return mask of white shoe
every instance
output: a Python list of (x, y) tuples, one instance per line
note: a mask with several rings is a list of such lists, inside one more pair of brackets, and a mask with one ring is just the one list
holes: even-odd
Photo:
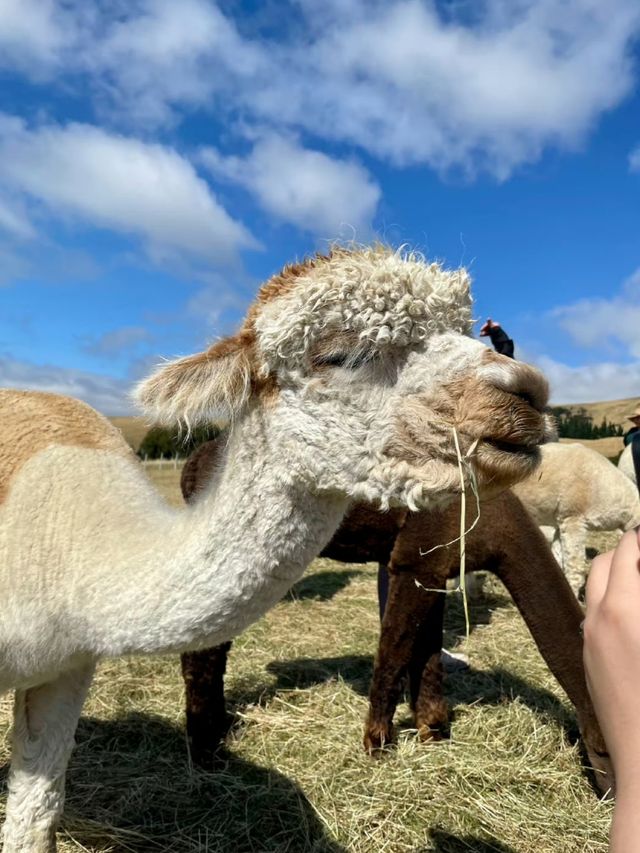
[(468, 656), (460, 653), (451, 652), (443, 648), (441, 651), (441, 662), (445, 672), (450, 673), (461, 671), (468, 669), (470, 665)]

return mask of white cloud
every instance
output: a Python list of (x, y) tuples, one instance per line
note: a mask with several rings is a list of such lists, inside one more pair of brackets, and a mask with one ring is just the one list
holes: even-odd
[(94, 339), (87, 340), (82, 347), (85, 352), (92, 355), (108, 357), (108, 358), (117, 357), (123, 354), (129, 354), (141, 344), (150, 340), (152, 336), (147, 329), (137, 326), (129, 326), (107, 332)]
[(275, 135), (270, 135), (257, 141), (251, 152), (246, 158), (222, 156), (212, 148), (201, 151), (201, 160), (216, 175), (225, 177), (242, 185), (255, 195), (262, 208), (279, 219), (320, 236), (331, 239), (340, 236), (346, 226), (354, 229), (357, 237), (367, 236), (381, 193), (380, 188), (364, 168), (354, 161), (333, 159), (322, 152), (306, 149), (291, 139)]
[(50, 125), (30, 129), (12, 117), (0, 116), (0, 182), (44, 205), (51, 214), (141, 237), (152, 252), (184, 252), (219, 261), (229, 261), (242, 248), (255, 248), (257, 243), (244, 226), (230, 217), (216, 199), (206, 182), (197, 175), (192, 165), (171, 148), (111, 133), (90, 125), (72, 124), (66, 126)]
[(30, 74), (41, 75), (45, 68), (55, 65), (62, 50), (72, 42), (76, 23), (73, 15), (52, 0), (0, 0), (0, 65), (18, 67)]
[(242, 39), (234, 26), (213, 3), (202, 0), (150, 0), (137, 9), (107, 22), (102, 36), (97, 35), (92, 49), (83, 52), (81, 65), (108, 86), (108, 91), (119, 109), (133, 112), (138, 124), (163, 123), (171, 120), (173, 106), (205, 105), (213, 94), (223, 88), (229, 75), (237, 79), (252, 78), (264, 63), (262, 49)]
[(624, 282), (619, 292), (610, 298), (584, 299), (570, 305), (557, 307), (550, 312), (550, 317), (558, 323), (570, 336), (574, 342), (584, 347), (605, 349), (615, 345), (622, 346), (626, 355), (640, 359), (640, 269)]
[(630, 171), (635, 172), (640, 172), (640, 146), (635, 147), (629, 155), (629, 165)]
[(39, 365), (6, 357), (0, 357), (0, 387), (4, 387), (45, 391), (57, 393), (82, 399), (106, 415), (124, 415), (133, 413), (132, 406), (126, 396), (131, 387), (129, 381), (78, 370), (63, 368), (51, 365)]
[[(483, 166), (503, 178), (519, 163), (537, 158), (545, 145), (574, 146), (604, 110), (611, 108), (630, 90), (633, 79), (628, 53), (634, 32), (640, 24), (640, 8), (631, 0), (621, 0), (605, 6), (593, 0), (571, 0), (562, 4), (549, 0), (512, 4), (490, 0), (476, 7), (474, 27), (455, 19), (445, 22), (432, 3), (410, 1), (378, 5), (343, 22), (336, 20), (312, 46), (304, 45), (296, 52), (296, 71), (286, 70), (290, 83), (280, 97), (287, 115), (317, 133), (350, 141), (397, 163), (427, 162), (439, 169), (458, 165), (471, 171)], [(275, 102), (266, 85), (257, 95), (256, 107), (266, 114), (274, 113)]]
[(545, 356), (532, 360), (545, 374), (550, 382), (551, 394), (551, 402), (555, 404), (590, 402), (621, 399), (640, 395), (640, 361), (628, 363), (605, 362), (572, 367)]
[(25, 212), (20, 204), (14, 201), (10, 202), (7, 198), (0, 197), (0, 229), (6, 232), (19, 240), (27, 240), (36, 237), (36, 231)]
[[(23, 44), (31, 74), (46, 74), (55, 57), (56, 77), (86, 75), (96, 95), (96, 104), (112, 116), (145, 127), (179, 120), (185, 110), (205, 108), (224, 121), (240, 118), (251, 125), (266, 123), (279, 131), (308, 131), (319, 139), (349, 143), (394, 164), (428, 164), (437, 169), (459, 167), (471, 173), (483, 168), (503, 179), (524, 162), (535, 160), (546, 146), (569, 148), (578, 145), (604, 112), (614, 107), (632, 90), (631, 46), (640, 28), (640, 7), (635, 0), (534, 0), (437, 3), (432, 0), (394, 0), (379, 2), (298, 0), (282, 6), (289, 25), (250, 38), (211, 0), (141, 0), (135, 3), (66, 3), (49, 0), (3, 0), (10, 10), (13, 56)], [(35, 11), (40, 4), (44, 13), (38, 20)]]

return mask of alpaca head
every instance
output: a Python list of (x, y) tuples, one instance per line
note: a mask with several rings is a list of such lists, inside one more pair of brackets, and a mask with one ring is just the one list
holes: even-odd
[(507, 485), (529, 474), (537, 461), (537, 446), (545, 438), (546, 423), (542, 410), (547, 398), (546, 382), (535, 369), (495, 354), (469, 336), (472, 322), (469, 278), (465, 270), (448, 271), (417, 256), (377, 247), (353, 251), (342, 249), (283, 270), (262, 287), (238, 334), (214, 344), (208, 351), (167, 364), (138, 387), (138, 401), (155, 420), (193, 425), (221, 420), (237, 424), (257, 413), (268, 432), (274, 462), (292, 480), (302, 480), (309, 489), (341, 492), (354, 499), (423, 507), (460, 489), (454, 427), (463, 455), (470, 450), (480, 487)]

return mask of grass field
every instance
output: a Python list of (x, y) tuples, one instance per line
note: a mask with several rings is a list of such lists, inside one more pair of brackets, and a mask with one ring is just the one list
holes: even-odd
[[(68, 776), (68, 797), (58, 845), (61, 853), (175, 851), (181, 853), (408, 853), (482, 851), (505, 853), (583, 853), (605, 850), (611, 807), (597, 800), (583, 772), (571, 709), (538, 653), (500, 584), (491, 580), (473, 613), (476, 626), (468, 640), (463, 640), (464, 622), (458, 598), (448, 597), (447, 644), (470, 655), (472, 670), (448, 678), (447, 693), (454, 715), (450, 742), (420, 745), (408, 725), (408, 706), (399, 707), (399, 747), (380, 760), (369, 759), (360, 746), (378, 627), (375, 597), (375, 568), (317, 560), (288, 597), (237, 641), (228, 667), (227, 690), (235, 724), (216, 773), (204, 773), (190, 766), (183, 730), (183, 695), (178, 662), (174, 657), (106, 662), (101, 666), (83, 715)], [(179, 500), (176, 470), (147, 469), (169, 500)], [(11, 704), (7, 697), (0, 701), (0, 764), (7, 759)], [(605, 548), (609, 539), (593, 543)]]

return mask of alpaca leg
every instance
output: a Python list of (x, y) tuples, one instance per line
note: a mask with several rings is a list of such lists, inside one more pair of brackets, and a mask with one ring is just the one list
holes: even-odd
[(185, 683), (186, 699), (186, 725), (191, 757), (194, 763), (207, 770), (211, 769), (218, 749), (228, 730), (228, 725), (224, 692), (224, 678), (228, 653), (231, 647), (231, 641), (216, 647), (196, 652), (184, 653), (181, 657), (182, 671)]
[(17, 690), (15, 696), (12, 763), (8, 783), (8, 794), (5, 824), (3, 828), (3, 853), (51, 853), (56, 850), (55, 831), (63, 809), (65, 776), (68, 760), (74, 744), (74, 737), (78, 719), (93, 675), (94, 663), (63, 674), (51, 682), (24, 690)]
[(550, 544), (553, 555), (556, 560), (561, 567), (563, 567), (564, 560), (563, 559), (563, 554), (561, 542), (558, 534), (556, 534), (552, 540)]
[(392, 720), (400, 696), (402, 676), (408, 671), (420, 625), (427, 616), (440, 594), (416, 589), (413, 573), (402, 572), (390, 576), (389, 591), (370, 691), (370, 703), (364, 738), (365, 749), (372, 750), (380, 748), (393, 740)]
[[(587, 688), (582, 659), (583, 655), (581, 627), (584, 613), (558, 564), (551, 556), (545, 542), (522, 505), (510, 498), (508, 505), (510, 521), (500, 543), (501, 555), (493, 561), (490, 567), (506, 586), (518, 610), (525, 621), (536, 645), (547, 665), (573, 703), (589, 760), (596, 773), (596, 783), (603, 794), (610, 787), (612, 777), (606, 747)], [(495, 520), (490, 520), (490, 508), (486, 514), (495, 528)], [(523, 551), (523, 542), (528, 544)]]
[(448, 706), (442, 692), (443, 670), (440, 651), (442, 643), (445, 596), (439, 594), (420, 625), (413, 648), (409, 668), (411, 704), (419, 737), (423, 740), (440, 740), (447, 730), (449, 719)]
[(558, 563), (562, 568), (563, 562), (562, 548), (560, 542), (558, 529), (556, 527), (547, 525), (540, 525), (539, 529), (550, 547), (553, 554)]
[(562, 564), (565, 575), (575, 595), (578, 596), (586, 578), (586, 561), (585, 557), (586, 535), (586, 525), (580, 517), (572, 517), (563, 520), (559, 526), (559, 534), (562, 551), (563, 560)]

